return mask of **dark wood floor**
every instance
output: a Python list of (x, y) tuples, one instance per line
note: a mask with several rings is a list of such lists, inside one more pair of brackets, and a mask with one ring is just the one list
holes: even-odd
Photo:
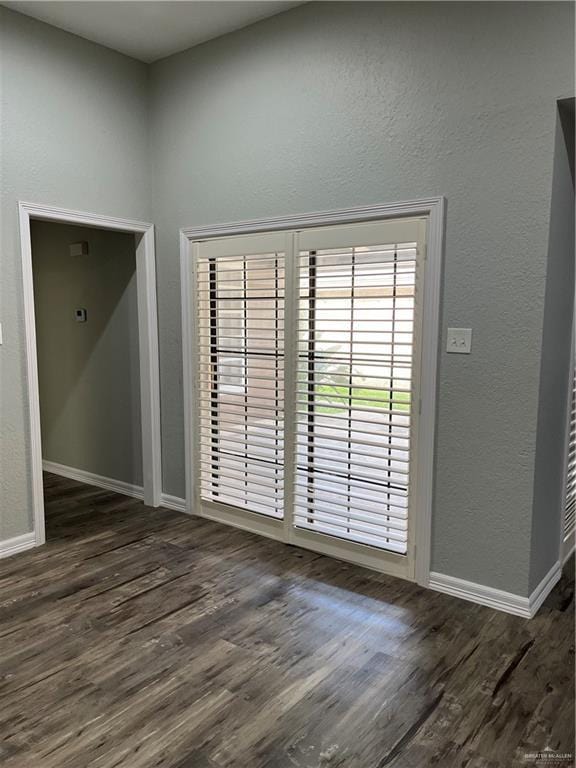
[(414, 585), (181, 514), (148, 508), (133, 500), (49, 475), (46, 479), (48, 545), (0, 563), (1, 657), (0, 762), (4, 768), (397, 768), (442, 767), (488, 768), (535, 765), (523, 756), (546, 747), (573, 752), (574, 732), (574, 580), (565, 576), (536, 618), (528, 621), (425, 590)]

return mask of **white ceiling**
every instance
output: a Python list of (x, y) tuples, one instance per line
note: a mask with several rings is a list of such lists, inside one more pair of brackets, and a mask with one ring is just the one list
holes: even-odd
[(81, 1), (19, 0), (0, 3), (20, 13), (25, 14), (148, 63), (227, 33), (241, 28), (300, 4), (300, 2), (270, 2), (266, 1), (246, 2), (239, 0), (230, 2), (215, 0), (202, 2), (183, 0), (165, 2), (132, 0), (118, 2), (97, 0)]

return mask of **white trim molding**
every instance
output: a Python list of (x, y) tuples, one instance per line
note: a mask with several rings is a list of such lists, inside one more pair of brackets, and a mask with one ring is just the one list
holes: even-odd
[(36, 539), (35, 532), (33, 531), (8, 539), (0, 541), (0, 559), (9, 557), (32, 548), (36, 546)]
[(94, 486), (124, 495), (129, 496), (142, 500), (144, 499), (144, 492), (142, 486), (135, 485), (116, 479), (103, 476), (84, 470), (49, 461), (43, 461), (43, 470), (47, 472), (83, 483), (87, 485)]
[(563, 566), (574, 552), (576, 548), (576, 531), (573, 529), (568, 535), (567, 537), (563, 539), (561, 557)]
[(433, 590), (524, 618), (533, 618), (544, 601), (561, 577), (561, 565), (558, 560), (529, 597), (522, 596), (458, 578), (434, 572), (430, 574), (429, 587)]
[(159, 506), (161, 490), (160, 391), (154, 226), (149, 223), (19, 201), (18, 205), (24, 302), (27, 382), (26, 396), (29, 416), (28, 428), (30, 451), (30, 471), (32, 482), (32, 499), (35, 539), (37, 547), (45, 542), (44, 506), (42, 476), (42, 456), (36, 334), (30, 220), (43, 220), (127, 232), (135, 234), (137, 279), (143, 455), (144, 502), (151, 506)]
[(169, 494), (162, 493), (161, 498), (161, 507), (171, 510), (183, 513), (188, 513), (185, 499)]
[(562, 565), (560, 561), (557, 561), (543, 578), (536, 588), (531, 594), (529, 598), (529, 609), (531, 618), (535, 615), (552, 590), (559, 581), (562, 574)]
[(439, 220), (442, 232), (445, 206), (445, 197), (435, 197), (412, 201), (357, 207), (289, 216), (265, 218), (254, 220), (195, 227), (185, 227), (180, 230), (183, 237), (188, 241), (247, 234), (308, 228), (373, 221), (404, 216), (428, 215), (434, 212), (440, 213)]
[[(242, 527), (236, 511), (233, 523), (230, 513), (209, 511), (206, 504), (199, 505), (193, 475), (193, 436), (196, 432), (194, 423), (195, 339), (193, 304), (193, 271), (190, 267), (194, 248), (198, 249), (198, 242), (210, 239), (269, 232), (292, 232), (312, 228), (377, 221), (405, 217), (427, 217), (425, 274), (422, 303), (422, 336), (420, 342), (420, 408), (414, 476), (413, 555), (410, 568), (396, 569), (389, 562), (379, 567), (385, 558), (371, 557), (355, 561), (388, 573), (414, 579), (423, 586), (428, 586), (430, 565), (432, 504), (433, 496), (437, 390), (440, 326), (440, 305), (443, 265), (446, 201), (442, 196), (398, 203), (368, 206), (198, 227), (185, 227), (180, 230), (184, 404), (185, 423), (186, 511)], [(286, 537), (271, 530), (271, 524), (261, 525), (259, 519), (250, 523), (250, 529), (281, 540)], [(326, 554), (335, 555), (324, 548)]]

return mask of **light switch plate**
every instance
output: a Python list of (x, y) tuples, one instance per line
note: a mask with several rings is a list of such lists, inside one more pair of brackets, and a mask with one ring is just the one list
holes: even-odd
[(89, 251), (88, 242), (79, 242), (70, 244), (69, 249), (70, 256), (74, 257), (77, 256), (81, 256), (88, 255)]
[(471, 350), (472, 336), (472, 329), (468, 328), (448, 328), (447, 337), (447, 352), (449, 353), (470, 354)]

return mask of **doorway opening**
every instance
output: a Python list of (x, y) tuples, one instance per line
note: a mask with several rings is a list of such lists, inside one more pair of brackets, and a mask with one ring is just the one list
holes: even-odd
[(36, 547), (45, 541), (43, 470), (142, 499), (148, 506), (160, 505), (161, 487), (158, 344), (153, 225), (23, 203), (19, 203), (26, 325), (29, 416), (34, 531)]

